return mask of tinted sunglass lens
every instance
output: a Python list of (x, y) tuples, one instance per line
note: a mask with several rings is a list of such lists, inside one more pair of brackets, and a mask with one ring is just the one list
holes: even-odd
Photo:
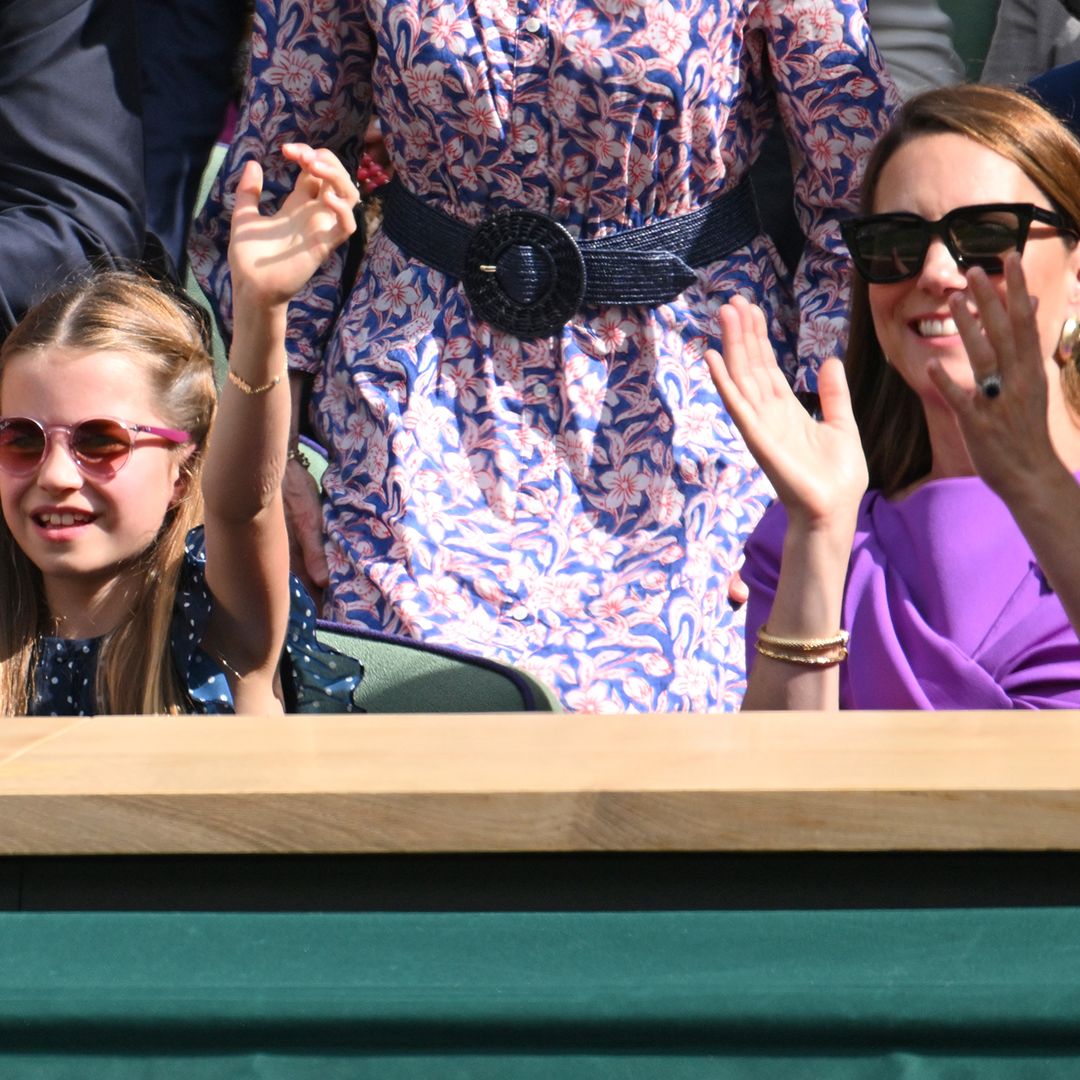
[(16, 418), (0, 424), (0, 468), (11, 473), (26, 473), (32, 471), (40, 462), (45, 452), (45, 433), (38, 425), (27, 419)]
[(99, 472), (114, 472), (126, 461), (132, 446), (132, 439), (128, 430), (113, 420), (102, 418), (83, 421), (73, 428), (70, 439), (72, 453), (83, 467)]
[(1020, 244), (1021, 224), (1016, 214), (1008, 211), (996, 211), (972, 217), (957, 217), (950, 222), (949, 233), (953, 244), (963, 259), (965, 266), (977, 266), (989, 273), (997, 274), (1003, 272), (1003, 258), (1009, 252), (1019, 250)]
[(899, 280), (917, 273), (925, 255), (927, 243), (924, 231), (919, 222), (904, 222), (878, 221), (869, 223), (859, 230), (856, 237), (856, 252), (863, 274), (871, 281)]

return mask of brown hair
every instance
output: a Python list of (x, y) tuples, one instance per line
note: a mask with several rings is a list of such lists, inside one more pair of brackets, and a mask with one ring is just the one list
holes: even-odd
[[(1069, 221), (1080, 224), (1080, 146), (1067, 129), (1034, 99), (1018, 91), (989, 85), (963, 84), (926, 91), (907, 100), (871, 154), (862, 183), (862, 213), (873, 213), (878, 181), (885, 166), (899, 148), (919, 136), (942, 133), (959, 134), (990, 149), (1016, 164)], [(891, 495), (927, 474), (931, 467), (931, 446), (921, 401), (885, 359), (871, 320), (867, 283), (852, 272), (850, 330), (845, 362), (854, 410), (868, 464), (871, 486)], [(1080, 373), (1071, 362), (1062, 368), (1062, 379), (1068, 403), (1080, 410)]]
[[(205, 447), (216, 405), (216, 390), (204, 319), (191, 302), (144, 275), (127, 271), (109, 271), (68, 283), (31, 310), (0, 347), (0, 391), (5, 366), (14, 356), (48, 348), (118, 351), (136, 358), (148, 374), (162, 415), (170, 426), (190, 433), (194, 446), (178, 447), (185, 496), (168, 511), (158, 535), (143, 555), (140, 592), (134, 600), (132, 616), (104, 636), (98, 658), (95, 697), (97, 711), (123, 713), (177, 712), (187, 707), (186, 696), (172, 662), (170, 640), (172, 613), (187, 532), (202, 520), (201, 473)], [(23, 714), (32, 706), (38, 640), (51, 626), (39, 572), (18, 546), (0, 514), (0, 620), (0, 715)]]

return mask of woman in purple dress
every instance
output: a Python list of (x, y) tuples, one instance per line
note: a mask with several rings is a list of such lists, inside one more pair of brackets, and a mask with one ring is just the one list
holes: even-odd
[(738, 300), (721, 312), (725, 354), (708, 357), (731, 416), (780, 495), (749, 542), (744, 574), (751, 591), (747, 630), (757, 649), (744, 708), (1001, 708), (1080, 707), (1080, 484), (1080, 188), (1080, 147), (1045, 109), (1017, 92), (985, 86), (961, 86), (928, 92), (908, 102), (869, 160), (863, 193), (864, 214), (843, 227), (856, 269), (846, 370), (833, 358), (820, 369), (823, 422), (813, 423), (772, 370), (762, 315)]
[[(856, 208), (858, 173), (895, 100), (867, 31), (863, 0), (521, 0), (262, 0), (257, 7), (250, 80), (232, 149), (190, 249), (192, 263), (228, 323), (229, 291), (225, 251), (231, 188), (246, 157), (266, 162), (269, 189), (288, 189), (273, 147), (294, 139), (329, 147), (356, 164), (373, 103), (386, 138), (396, 179), (384, 197), (384, 220), (357, 270), (339, 260), (293, 305), (289, 335), (294, 381), (309, 377), (314, 425), (330, 456), (313, 576), (328, 558), (327, 616), (476, 650), (521, 665), (556, 688), (571, 710), (734, 709), (745, 689), (742, 613), (728, 601), (729, 580), (770, 493), (714, 390), (702, 354), (719, 343), (718, 307), (735, 292), (752, 296), (765, 308), (781, 365), (799, 390), (813, 390), (819, 361), (836, 349), (848, 316), (838, 219)], [(792, 279), (759, 226), (746, 172), (772, 122), (784, 123), (807, 252)]]

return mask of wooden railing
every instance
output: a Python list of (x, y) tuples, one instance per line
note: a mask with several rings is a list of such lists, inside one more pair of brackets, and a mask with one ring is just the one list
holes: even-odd
[(982, 712), (606, 716), (527, 714), (304, 717), (181, 717), (9, 718), (0, 722), (0, 854), (279, 853), (645, 851), (1080, 850), (1080, 711), (1031, 713)]

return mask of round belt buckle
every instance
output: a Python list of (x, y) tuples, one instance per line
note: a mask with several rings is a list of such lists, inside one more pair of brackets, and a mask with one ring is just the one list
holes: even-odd
[[(483, 321), (525, 340), (550, 336), (558, 332), (581, 306), (585, 291), (586, 277), (583, 256), (572, 235), (556, 221), (539, 213), (523, 210), (499, 211), (474, 229), (467, 248), (463, 283), (474, 312)], [(505, 292), (497, 277), (499, 259), (510, 247), (530, 247), (548, 265), (549, 285), (535, 300), (524, 304)]]

